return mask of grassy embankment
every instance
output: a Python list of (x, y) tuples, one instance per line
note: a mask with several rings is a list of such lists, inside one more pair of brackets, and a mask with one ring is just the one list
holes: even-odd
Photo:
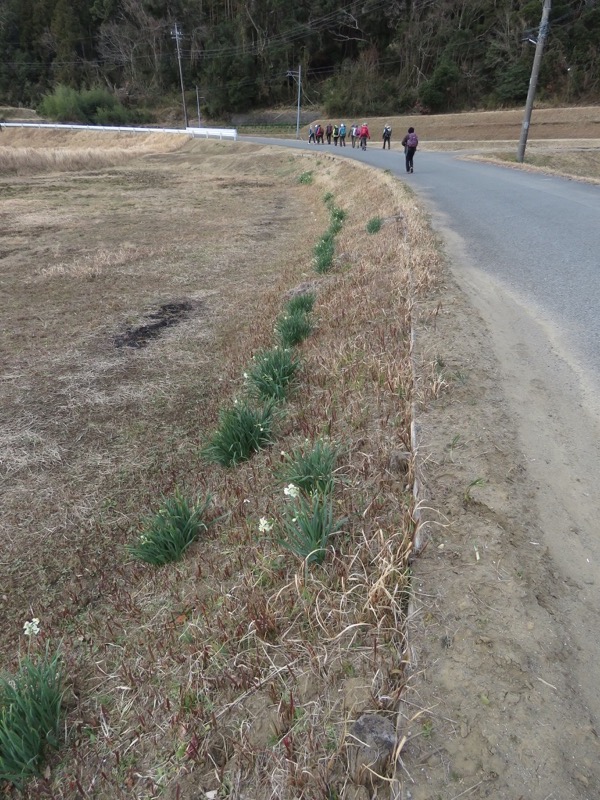
[[(345, 762), (347, 726), (363, 711), (376, 711), (394, 722), (403, 686), (404, 619), (410, 583), (409, 558), (414, 527), (409, 428), (414, 397), (409, 334), (413, 300), (433, 290), (440, 260), (424, 219), (399, 181), (356, 165), (242, 145), (196, 141), (161, 154), (162, 138), (113, 167), (103, 160), (113, 140), (103, 138), (99, 169), (65, 172), (82, 164), (45, 155), (61, 171), (49, 174), (30, 164), (27, 179), (5, 179), (2, 279), (9, 293), (3, 336), (7, 375), (0, 401), (3, 460), (2, 616), (6, 620), (0, 666), (13, 672), (24, 648), (23, 622), (39, 617), (41, 633), (27, 642), (33, 657), (47, 645), (60, 654), (64, 675), (62, 747), (48, 759), (52, 768), (26, 791), (29, 796), (122, 798), (189, 795), (202, 789), (228, 795), (236, 786), (252, 797), (341, 797), (350, 777)], [(243, 377), (257, 366), (254, 356), (277, 347), (290, 295), (298, 287), (314, 296), (307, 339), (292, 348), (298, 367), (271, 419), (270, 444), (239, 465), (223, 468), (202, 455), (224, 418), (237, 404), (262, 405)], [(188, 498), (212, 498), (198, 536), (177, 563), (154, 567), (137, 560), (129, 548), (148, 532), (147, 521), (176, 490)], [(303, 511), (301, 499), (284, 494), (303, 461), (321, 447), (334, 449), (326, 508), (336, 525), (321, 541), (320, 558), (299, 557), (292, 533)], [(120, 345), (169, 306), (178, 307), (181, 316), (139, 349)], [(439, 375), (424, 375), (419, 396), (439, 390)], [(368, 234), (367, 221), (376, 216), (384, 220), (378, 233)], [(126, 146), (114, 139), (119, 160)], [(361, 204), (345, 202), (360, 193)]]

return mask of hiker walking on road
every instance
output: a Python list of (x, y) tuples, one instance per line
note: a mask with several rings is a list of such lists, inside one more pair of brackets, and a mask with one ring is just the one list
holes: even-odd
[(327, 139), (327, 142), (330, 146), (333, 131), (333, 127), (332, 127), (331, 123), (328, 123), (325, 130), (325, 134)]
[(317, 123), (315, 128), (316, 142), (318, 144), (323, 144), (323, 129), (320, 123)]
[(419, 140), (414, 128), (410, 126), (407, 133), (402, 140), (402, 145), (405, 149), (406, 173), (413, 173), (413, 161), (414, 155), (418, 146)]
[(367, 140), (370, 139), (370, 134), (368, 126), (365, 121), (360, 128), (360, 146), (362, 150), (366, 150), (367, 144)]
[(339, 131), (340, 147), (345, 147), (346, 145), (346, 126), (343, 122), (340, 124)]
[(392, 130), (391, 126), (387, 123), (384, 127), (382, 136), (383, 142), (383, 149), (386, 149), (386, 142), (389, 151), (390, 145)]
[(315, 132), (312, 126), (313, 125), (309, 126), (309, 131), (308, 142), (311, 143), (316, 143)]
[(339, 127), (336, 123), (333, 127), (333, 133), (334, 145), (336, 146), (338, 145), (339, 135)]

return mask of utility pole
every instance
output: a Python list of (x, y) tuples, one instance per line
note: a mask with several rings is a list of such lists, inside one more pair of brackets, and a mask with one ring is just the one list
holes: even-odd
[(174, 38), (176, 42), (180, 79), (182, 96), (184, 123), (185, 128), (189, 127), (186, 103), (182, 68), (180, 42), (181, 42), (182, 34), (177, 23), (176, 22), (172, 31), (172, 38)]
[(195, 86), (196, 90), (197, 108), (198, 124), (198, 128), (202, 127), (201, 126), (200, 104), (200, 99), (198, 85)]
[(517, 155), (517, 162), (522, 163), (524, 159), (525, 151), (538, 78), (540, 69), (543, 50), (548, 33), (549, 25), (549, 18), (551, 7), (551, 0), (544, 0), (542, 15), (539, 32), (536, 43), (536, 47), (526, 104)]
[(300, 63), (297, 71), (293, 70), (288, 70), (287, 76), (296, 78), (298, 86), (297, 105), (297, 114), (296, 135), (296, 139), (300, 140), (300, 119), (301, 97), (301, 84), (302, 80), (301, 65)]
[(297, 109), (297, 118), (296, 135), (296, 139), (299, 140), (300, 138), (300, 119), (301, 97), (301, 64), (299, 64), (298, 69), (298, 86)]

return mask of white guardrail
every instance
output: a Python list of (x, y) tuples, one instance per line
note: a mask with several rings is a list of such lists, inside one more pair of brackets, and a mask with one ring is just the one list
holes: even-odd
[(198, 127), (176, 128), (159, 128), (92, 125), (26, 122), (0, 122), (0, 128), (7, 128), (12, 127), (45, 129), (49, 128), (60, 129), (119, 132), (184, 134), (194, 137), (207, 138), (230, 139), (236, 141), (238, 137), (236, 128), (204, 128)]

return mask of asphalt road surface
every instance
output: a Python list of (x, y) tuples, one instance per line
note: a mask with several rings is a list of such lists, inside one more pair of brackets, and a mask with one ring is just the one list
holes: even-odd
[[(415, 155), (415, 173), (406, 175), (402, 151), (383, 151), (380, 143), (370, 143), (366, 151), (310, 145), (313, 150), (321, 149), (387, 169), (409, 184), (430, 210), (433, 223), (443, 238), (454, 276), (472, 304), (485, 320), (499, 365), (502, 387), (517, 430), (543, 540), (554, 566), (557, 581), (574, 588), (566, 600), (557, 600), (552, 613), (573, 646), (572, 676), (596, 730), (600, 729), (600, 693), (597, 688), (600, 657), (600, 346), (600, 186), (523, 170), (466, 160), (458, 153), (428, 153), (424, 142)], [(253, 139), (258, 142), (309, 148), (305, 142)]]

